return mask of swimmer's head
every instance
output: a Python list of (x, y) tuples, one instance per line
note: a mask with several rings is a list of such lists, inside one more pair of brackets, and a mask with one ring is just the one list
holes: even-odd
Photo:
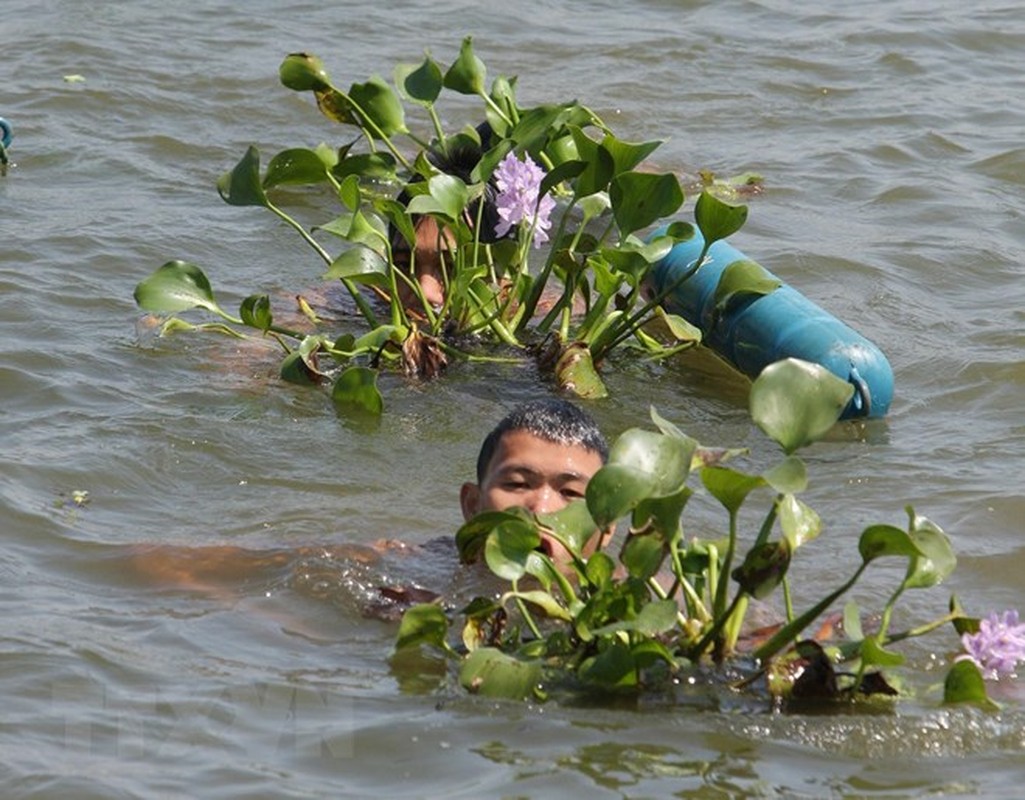
[[(586, 412), (564, 400), (538, 400), (519, 406), (499, 422), (484, 440), (477, 462), (477, 482), (463, 484), (460, 497), (464, 518), (468, 520), (482, 511), (501, 510), (519, 506), (535, 513), (551, 513), (559, 510), (575, 499), (583, 498), (588, 481), (604, 464), (608, 455), (608, 446), (596, 423)], [(556, 541), (545, 539), (542, 549), (559, 561), (568, 557)]]
[(568, 447), (578, 447), (597, 455), (603, 464), (608, 459), (608, 445), (596, 422), (589, 414), (568, 401), (557, 399), (541, 399), (522, 404), (506, 415), (484, 439), (477, 461), (476, 474), (478, 483), (483, 483), (498, 446), (503, 437), (512, 432), (523, 431), (543, 441)]

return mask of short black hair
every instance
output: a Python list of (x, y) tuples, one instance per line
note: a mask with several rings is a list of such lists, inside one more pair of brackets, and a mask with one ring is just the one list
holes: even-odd
[(608, 459), (608, 444), (594, 419), (585, 411), (564, 399), (540, 399), (521, 404), (506, 415), (484, 439), (478, 458), (476, 469), (478, 483), (482, 483), (500, 441), (505, 434), (522, 430), (548, 442), (582, 447), (599, 455), (603, 463)]

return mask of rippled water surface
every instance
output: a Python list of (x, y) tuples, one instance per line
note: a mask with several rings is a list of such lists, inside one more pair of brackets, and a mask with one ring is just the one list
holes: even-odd
[[(1025, 744), (1022, 688), (1001, 686), (1002, 712), (941, 708), (934, 685), (957, 641), (941, 634), (909, 652), (924, 672), (918, 697), (883, 713), (773, 715), (760, 708), (685, 698), (622, 706), (496, 704), (414, 680), (389, 659), (395, 624), (361, 616), (367, 584), (393, 576), (432, 585), (450, 580), (446, 553), (365, 563), (363, 547), (384, 535), (419, 544), (457, 527), (457, 485), (471, 473), (479, 438), (505, 408), (542, 390), (529, 367), (460, 367), (429, 387), (387, 378), (387, 410), (378, 426), (339, 417), (323, 393), (280, 383), (273, 356), (210, 337), (155, 338), (131, 299), (135, 283), (173, 256), (203, 265), (227, 308), (256, 290), (285, 296), (316, 284), (320, 268), (292, 234), (261, 212), (223, 205), (213, 183), (253, 143), (264, 152), (344, 140), (305, 100), (279, 86), (276, 66), (288, 51), (317, 52), (342, 85), (417, 59), (425, 46), (446, 64), (469, 33), (492, 74), (517, 74), (523, 104), (576, 97), (598, 111), (626, 139), (666, 138), (656, 155), (665, 170), (761, 173), (767, 185), (733, 243), (879, 344), (893, 363), (898, 392), (887, 420), (844, 428), (806, 453), (814, 483), (807, 496), (830, 526), (804, 557), (805, 595), (848, 574), (858, 531), (871, 521), (902, 523), (907, 502), (945, 528), (961, 558), (949, 587), (975, 613), (1023, 605), (1023, 460), (1025, 165), (1024, 12), (1008, 0), (796, 4), (771, 0), (475, 3), (103, 3), (9, 0), (1, 18), (0, 113), (14, 125), (13, 165), (0, 179), (0, 603), (0, 778), (4, 797), (748, 797), (1018, 797)], [(645, 422), (649, 403), (704, 442), (769, 450), (746, 416), (746, 384), (712, 359), (695, 355), (660, 366), (624, 362), (607, 371), (613, 398), (592, 408), (609, 435)], [(285, 560), (250, 565), (213, 593), (158, 589), (131, 556), (167, 544), (166, 559), (206, 543), (279, 550)], [(912, 611), (939, 614), (948, 599), (942, 590), (909, 598)], [(861, 586), (858, 598), (870, 604), (892, 575)]]

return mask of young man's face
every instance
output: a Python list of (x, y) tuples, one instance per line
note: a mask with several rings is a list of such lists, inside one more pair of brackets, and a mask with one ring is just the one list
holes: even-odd
[[(523, 430), (514, 430), (501, 437), (481, 484), (467, 483), (463, 485), (460, 498), (464, 518), (468, 520), (478, 513), (487, 510), (502, 510), (521, 505), (534, 513), (549, 513), (557, 511), (576, 498), (583, 498), (588, 480), (604, 465), (600, 455), (581, 446), (549, 442)], [(557, 561), (568, 561), (568, 555), (556, 541), (544, 540), (541, 548)]]

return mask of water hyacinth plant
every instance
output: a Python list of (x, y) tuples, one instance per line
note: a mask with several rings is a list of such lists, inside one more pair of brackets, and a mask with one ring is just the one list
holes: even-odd
[[(677, 175), (647, 171), (643, 164), (661, 142), (629, 142), (618, 138), (592, 109), (573, 101), (523, 108), (516, 102), (516, 78), (496, 77), (487, 86), (487, 70), (466, 37), (454, 62), (445, 69), (428, 53), (420, 63), (397, 66), (393, 86), (377, 76), (341, 89), (316, 57), (301, 53), (287, 56), (278, 70), (282, 84), (293, 91), (311, 94), (322, 114), (350, 134), (344, 145), (288, 148), (272, 156), (264, 166), (255, 146), (217, 183), (220, 195), (229, 205), (262, 207), (292, 228), (319, 259), (323, 278), (340, 281), (364, 325), (359, 330), (335, 331), (303, 307), (314, 328), (299, 330), (277, 323), (267, 293), (248, 296), (236, 316), (220, 308), (204, 269), (185, 260), (169, 261), (136, 287), (135, 299), (142, 308), (166, 316), (198, 308), (221, 317), (217, 322), (196, 325), (171, 316), (161, 332), (200, 328), (276, 339), (283, 349), (282, 378), (300, 383), (331, 383), (335, 401), (379, 413), (384, 403), (377, 386), (378, 371), (389, 364), (426, 379), (437, 375), (452, 358), (538, 357), (559, 388), (592, 398), (606, 393), (597, 368), (616, 347), (634, 347), (657, 359), (698, 344), (701, 331), (681, 318), (665, 313), (659, 302), (676, 287), (647, 297), (647, 272), (676, 242), (694, 236), (695, 226), (679, 220), (648, 241), (643, 231), (678, 212), (685, 198)], [(748, 209), (723, 201), (730, 185), (706, 175), (694, 211), (707, 247), (741, 228)], [(321, 221), (307, 229), (282, 207), (285, 187), (323, 191), (326, 208)], [(443, 130), (437, 104), (444, 93), (480, 98), (482, 105), (473, 122), (453, 132)]]
[[(521, 509), (481, 514), (458, 530), (457, 545), (464, 562), (482, 561), (509, 586), (499, 597), (481, 597), (458, 611), (464, 620), (458, 642), (450, 641), (450, 615), (439, 603), (423, 604), (406, 611), (397, 637), (398, 650), (426, 645), (439, 649), (457, 662), (460, 683), (469, 691), (506, 698), (542, 698), (552, 686), (617, 693), (667, 688), (683, 677), (725, 670), (735, 690), (758, 688), (776, 702), (834, 702), (900, 694), (890, 674), (906, 660), (896, 644), (952, 624), (964, 636), (969, 655), (953, 664), (945, 686), (944, 701), (990, 705), (980, 671), (1005, 671), (1023, 657), (1023, 628), (1012, 613), (980, 622), (967, 617), (954, 597), (942, 617), (906, 630), (892, 630), (891, 619), (904, 592), (938, 586), (955, 568), (955, 557), (944, 531), (909, 507), (906, 527), (874, 523), (861, 532), (850, 578), (802, 611), (793, 607), (789, 585), (795, 553), (818, 537), (823, 527), (817, 514), (798, 497), (807, 484), (807, 468), (796, 451), (822, 437), (833, 425), (852, 394), (852, 386), (817, 365), (790, 359), (768, 367), (753, 384), (749, 406), (754, 420), (784, 451), (779, 463), (755, 475), (729, 465), (739, 452), (705, 448), (652, 410), (654, 430), (630, 429), (613, 443), (607, 464), (592, 477), (584, 498), (551, 515), (533, 515)], [(852, 600), (832, 619), (827, 613), (874, 563), (897, 560), (907, 568), (881, 607), (864, 614)], [(687, 533), (684, 512), (697, 484), (720, 504), (728, 520), (718, 537), (696, 537)], [(765, 602), (780, 593), (777, 624), (752, 631), (747, 619), (752, 604)], [(770, 501), (761, 522), (749, 532), (741, 529), (739, 512), (753, 496), (768, 491)], [(567, 569), (560, 569), (539, 547), (541, 529), (558, 539), (573, 555)], [(584, 543), (614, 526), (619, 528), (614, 548), (585, 555)]]

